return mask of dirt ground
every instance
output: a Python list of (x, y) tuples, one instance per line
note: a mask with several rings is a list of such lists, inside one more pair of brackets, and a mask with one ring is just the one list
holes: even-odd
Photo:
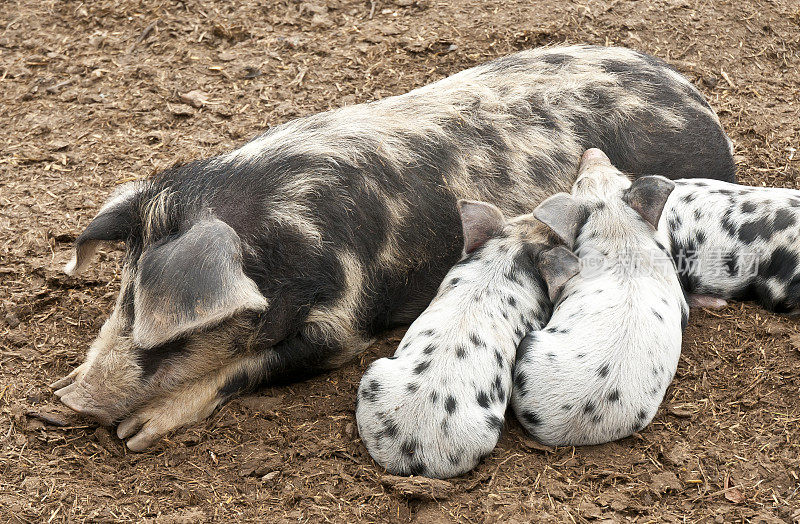
[(88, 273), (77, 280), (59, 273), (74, 240), (116, 183), (148, 176), (176, 162), (227, 151), (267, 126), (306, 114), (401, 93), (496, 56), (534, 46), (565, 43), (624, 45), (652, 53), (674, 63), (709, 99), (737, 147), (740, 178), (744, 183), (800, 188), (800, 4), (797, 0), (517, 1), (492, 2), (423, 0), (298, 2), (251, 0), (237, 2), (150, 0), (3, 0), (0, 10), (0, 470), (0, 520), (46, 522), (127, 520), (166, 522), (230, 521), (541, 522), (631, 521), (800, 522), (800, 325), (793, 319), (771, 315), (751, 305), (736, 304), (717, 312), (693, 311), (675, 381), (653, 424), (637, 435), (605, 446), (547, 449), (526, 438), (516, 421), (509, 420), (498, 448), (475, 471), (450, 481), (405, 480), (387, 476), (372, 462), (354, 429), (354, 396), (360, 376), (370, 361), (393, 352), (403, 331), (389, 333), (356, 362), (316, 379), (234, 401), (203, 423), (174, 435), (143, 455), (128, 453), (113, 432), (59, 409), (46, 385), (77, 365), (111, 308), (118, 287), (119, 251), (106, 249)]

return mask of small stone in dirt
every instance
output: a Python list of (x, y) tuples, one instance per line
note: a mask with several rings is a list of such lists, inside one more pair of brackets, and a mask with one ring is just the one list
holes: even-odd
[(800, 351), (800, 334), (795, 334), (790, 337), (790, 341), (792, 345), (796, 350)]
[(777, 321), (770, 321), (764, 325), (764, 329), (768, 334), (779, 335), (786, 334), (792, 331), (787, 325)]
[(192, 116), (194, 114), (194, 110), (188, 105), (184, 104), (176, 104), (169, 108), (170, 112), (175, 116), (184, 117)]
[(735, 504), (740, 504), (744, 502), (745, 498), (742, 492), (737, 488), (732, 488), (724, 492), (724, 498), (729, 501)]
[(326, 14), (314, 14), (311, 21), (311, 27), (315, 29), (327, 29), (332, 28), (335, 24), (331, 18)]
[(276, 477), (281, 472), (276, 470), (266, 474), (261, 477), (261, 481), (264, 482), (269, 481)]
[(180, 99), (184, 102), (190, 104), (195, 107), (200, 108), (208, 103), (208, 94), (198, 90), (193, 90), (189, 92), (180, 95)]
[(682, 488), (682, 484), (674, 473), (669, 471), (664, 471), (653, 476), (650, 485), (651, 489), (655, 492), (660, 494), (672, 490), (678, 491)]
[(12, 329), (18, 327), (21, 323), (17, 315), (13, 312), (10, 312), (5, 315), (4, 322)]
[(434, 500), (443, 500), (448, 498), (454, 490), (453, 484), (448, 481), (423, 477), (405, 477), (390, 475), (383, 475), (380, 480), (381, 484), (388, 488), (402, 497), (409, 499)]
[(672, 415), (681, 418), (692, 418), (697, 410), (693, 410), (694, 406), (688, 403), (683, 403), (681, 404), (672, 404), (667, 407), (667, 412)]
[(257, 68), (255, 67), (249, 66), (243, 69), (243, 78), (248, 79), (250, 79), (255, 78), (262, 75), (261, 71)]
[(670, 448), (663, 451), (663, 457), (666, 462), (673, 466), (682, 467), (688, 463), (692, 456), (688, 445), (683, 442), (677, 442), (669, 447)]
[(68, 141), (62, 140), (56, 140), (48, 143), (48, 149), (51, 151), (61, 151), (66, 149), (72, 144)]
[(584, 500), (579, 503), (578, 508), (582, 515), (587, 518), (592, 518), (596, 519), (602, 517), (602, 511), (597, 505), (592, 502), (587, 500)]

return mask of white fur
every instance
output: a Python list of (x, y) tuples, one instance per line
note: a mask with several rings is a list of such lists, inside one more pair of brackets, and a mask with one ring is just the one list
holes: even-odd
[[(675, 189), (668, 200), (659, 224), (659, 235), (665, 246), (673, 252), (678, 267), (689, 287), (688, 292), (727, 299), (736, 298), (749, 288), (767, 308), (796, 314), (798, 300), (794, 278), (800, 278), (799, 268), (792, 269), (800, 258), (800, 191), (783, 188), (752, 187), (705, 179), (677, 180)], [(778, 256), (786, 260), (785, 275), (774, 274)]]
[(515, 348), (527, 329), (540, 327), (549, 313), (549, 303), (540, 285), (532, 280), (531, 274), (517, 272), (518, 280), (508, 279), (516, 257), (520, 256), (524, 245), (519, 239), (503, 235), (489, 240), (479, 253), (479, 257), (458, 265), (449, 272), (430, 305), (409, 328), (393, 357), (380, 359), (371, 365), (362, 379), (359, 390), (356, 416), (361, 437), (373, 459), (393, 474), (418, 474), (434, 477), (452, 477), (473, 469), (481, 459), (493, 450), (499, 437), (511, 389), (511, 370), (515, 357)]
[[(621, 194), (631, 183), (609, 164), (582, 174), (573, 189), (573, 196), (589, 210), (602, 201), (605, 205), (590, 214), (576, 240), (576, 252), (581, 258), (583, 271), (566, 283), (547, 328), (532, 333), (523, 340), (519, 348), (511, 403), (520, 422), (533, 437), (547, 445), (585, 445), (602, 443), (621, 438), (641, 429), (651, 421), (675, 372), (681, 348), (681, 314), (688, 310), (671, 261), (656, 245), (653, 229), (622, 201)], [(638, 271), (632, 271), (628, 259), (639, 261)], [(602, 261), (602, 267), (591, 266), (590, 259)]]

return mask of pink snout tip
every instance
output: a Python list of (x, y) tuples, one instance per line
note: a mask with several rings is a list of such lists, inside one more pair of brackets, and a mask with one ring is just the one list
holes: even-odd
[(601, 150), (597, 148), (590, 148), (585, 151), (582, 156), (580, 165), (579, 170), (584, 170), (587, 166), (597, 164), (610, 164), (610, 161), (606, 154)]

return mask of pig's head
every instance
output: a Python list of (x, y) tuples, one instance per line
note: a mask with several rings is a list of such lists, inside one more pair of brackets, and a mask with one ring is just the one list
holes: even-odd
[(607, 156), (600, 149), (589, 149), (583, 154), (578, 171), (578, 176), (572, 188), (571, 194), (559, 193), (543, 201), (534, 212), (534, 216), (549, 227), (569, 247), (575, 250), (579, 234), (590, 238), (601, 239), (608, 247), (604, 252), (620, 250), (634, 238), (654, 243), (654, 233), (666, 202), (675, 185), (672, 181), (660, 176), (644, 176), (631, 182), (630, 178), (613, 166)]
[(249, 349), (248, 339), (256, 330), (247, 327), (269, 303), (243, 269), (243, 246), (237, 232), (207, 209), (197, 208), (191, 218), (181, 215), (169, 202), (169, 192), (155, 192), (147, 181), (121, 186), (77, 239), (73, 258), (64, 269), (69, 274), (76, 274), (87, 266), (99, 243), (125, 241), (127, 250), (122, 273), (121, 288), (114, 310), (88, 351), (85, 362), (70, 374), (53, 385), (62, 402), (74, 410), (110, 424), (127, 414), (139, 403), (210, 371)]

